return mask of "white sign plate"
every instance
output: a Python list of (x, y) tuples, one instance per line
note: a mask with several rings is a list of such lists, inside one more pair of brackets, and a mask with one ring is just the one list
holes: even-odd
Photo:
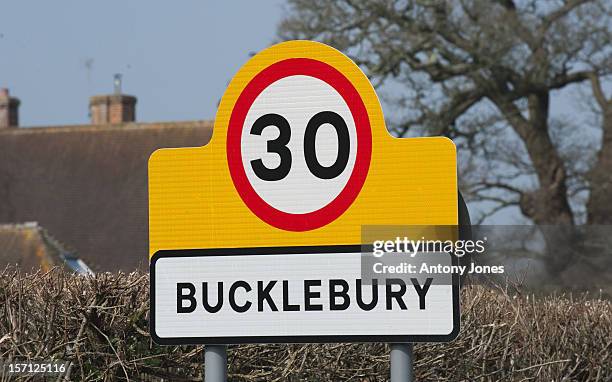
[[(448, 341), (456, 337), (459, 329), (458, 279), (453, 274), (453, 283), (435, 281), (436, 275), (426, 276), (434, 279), (426, 289), (426, 279), (420, 276), (411, 281), (411, 275), (380, 274), (375, 286), (371, 281), (362, 280), (361, 246), (344, 245), (338, 246), (251, 248), (160, 251), (153, 256), (151, 264), (151, 328), (155, 342), (162, 344), (306, 343), (325, 342), (415, 342)], [(451, 254), (441, 254), (440, 265), (453, 265), (457, 259)], [(208, 297), (204, 300), (204, 288)]]

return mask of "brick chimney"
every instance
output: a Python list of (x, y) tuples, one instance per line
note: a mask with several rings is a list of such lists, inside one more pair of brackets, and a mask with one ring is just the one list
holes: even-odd
[(0, 129), (14, 127), (19, 127), (18, 108), (20, 104), (20, 100), (14, 97), (10, 97), (9, 90), (5, 88), (0, 88)]
[(99, 95), (90, 97), (90, 109), (91, 123), (95, 125), (100, 124), (117, 124), (127, 122), (134, 122), (136, 119), (136, 108), (137, 98), (133, 96), (122, 94), (121, 89), (121, 75), (116, 74), (114, 82), (115, 92), (110, 95)]

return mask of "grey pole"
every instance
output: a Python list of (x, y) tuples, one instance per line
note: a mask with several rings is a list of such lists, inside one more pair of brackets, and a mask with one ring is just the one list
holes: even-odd
[(413, 353), (413, 343), (395, 343), (390, 345), (391, 349), (390, 358), (390, 382), (414, 382), (413, 361), (414, 360)]
[(227, 382), (227, 345), (207, 345), (204, 347), (205, 369), (205, 382)]

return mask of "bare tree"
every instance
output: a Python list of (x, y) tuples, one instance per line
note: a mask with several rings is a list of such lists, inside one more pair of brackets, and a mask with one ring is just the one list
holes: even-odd
[[(319, 0), (289, 0), (286, 17), (279, 26), (279, 37), (283, 39), (311, 39), (325, 42), (349, 54), (366, 72), (377, 87), (391, 82), (400, 85), (401, 94), (393, 99), (403, 112), (399, 119), (390, 125), (393, 132), (399, 136), (414, 134), (446, 135), (455, 141), (460, 151), (462, 178), (469, 200), (489, 203), (486, 216), (510, 206), (517, 206), (524, 215), (535, 223), (571, 225), (585, 221), (599, 224), (612, 222), (612, 110), (610, 97), (605, 95), (604, 86), (612, 69), (611, 27), (612, 3), (604, 0), (520, 1), (459, 0), (455, 1), (418, 0), (331, 1)], [(597, 134), (587, 128), (550, 117), (550, 100), (553, 92), (579, 84), (591, 84), (590, 94), (602, 116), (600, 130), (603, 136), (599, 149)], [(582, 195), (582, 209), (573, 205), (578, 195)]]

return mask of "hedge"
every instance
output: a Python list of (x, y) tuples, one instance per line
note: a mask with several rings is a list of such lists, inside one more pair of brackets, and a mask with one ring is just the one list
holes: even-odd
[[(43, 360), (61, 360), (69, 362), (69, 372), (62, 379), (66, 381), (109, 381), (130, 380), (201, 381), (203, 373), (202, 346), (160, 346), (153, 343), (148, 332), (148, 273), (117, 274), (103, 273), (88, 277), (71, 275), (57, 268), (45, 273), (24, 274), (14, 267), (0, 271), (0, 359), (6, 361)], [(455, 341), (448, 343), (415, 345), (417, 381), (612, 381), (612, 302), (587, 295), (536, 296), (524, 294), (519, 290), (467, 286), (462, 290), (461, 333)], [(388, 381), (389, 347), (384, 344), (326, 344), (322, 345), (241, 345), (228, 348), (229, 381)]]

